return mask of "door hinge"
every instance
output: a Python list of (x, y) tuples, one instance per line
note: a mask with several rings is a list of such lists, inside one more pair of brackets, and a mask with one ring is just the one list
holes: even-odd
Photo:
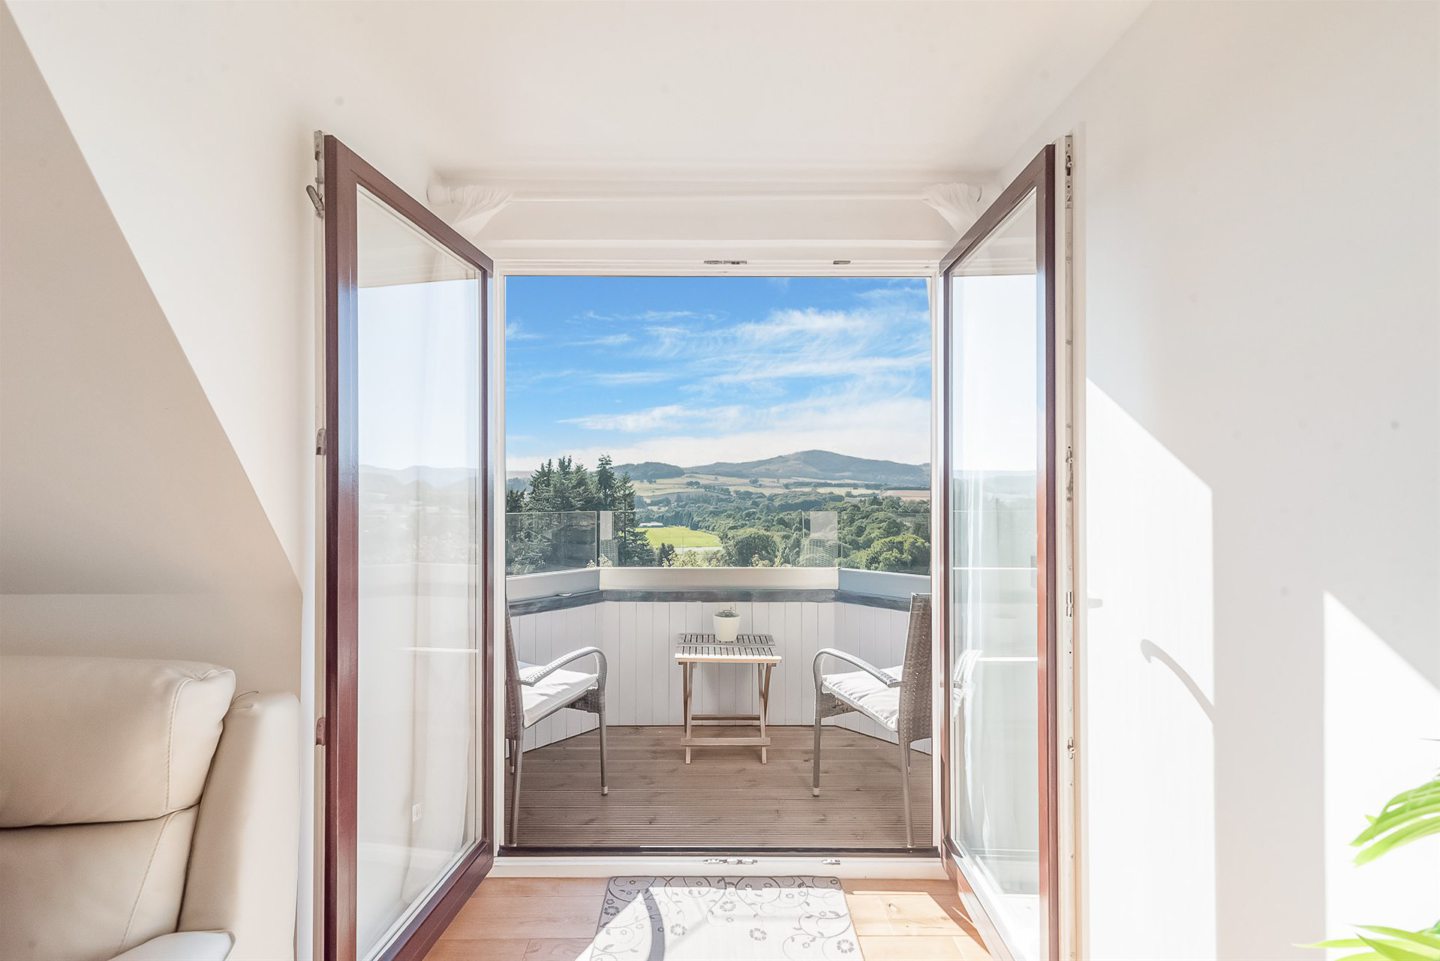
[(1072, 591), (1067, 591), (1065, 595), (1065, 617), (1073, 617), (1074, 608), (1073, 593)]
[(1068, 759), (1074, 760), (1075, 756), (1075, 742), (1073, 737), (1069, 737), (1066, 742), (1066, 750)]
[(315, 441), (316, 446), (315, 453), (318, 456), (323, 456), (325, 453), (326, 429), (322, 427), (317, 430)]
[(317, 217), (323, 220), (325, 211), (323, 197), (325, 178), (323, 141), (325, 136), (322, 131), (316, 130), (313, 135), (314, 155), (316, 166), (316, 174), (315, 183), (306, 185), (305, 190), (315, 209)]
[(321, 746), (326, 745), (326, 735), (325, 730), (326, 718), (323, 716), (316, 718), (315, 731), (315, 744)]
[(1064, 139), (1064, 190), (1065, 206), (1067, 210), (1073, 208), (1073, 179), (1074, 169), (1073, 136), (1067, 135)]

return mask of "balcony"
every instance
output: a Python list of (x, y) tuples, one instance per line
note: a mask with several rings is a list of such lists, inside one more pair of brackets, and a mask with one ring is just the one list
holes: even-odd
[[(578, 711), (564, 710), (526, 730), (518, 844), (522, 847), (808, 848), (882, 850), (906, 847), (898, 753), (893, 735), (857, 714), (825, 721), (821, 795), (810, 792), (815, 698), (811, 665), (818, 649), (836, 647), (884, 668), (903, 661), (911, 593), (929, 593), (929, 575), (836, 568), (833, 545), (827, 567), (623, 567), (610, 562), (602, 518), (562, 524), (569, 562), (589, 565), (508, 576), (507, 589), (518, 658), (539, 664), (591, 644), (607, 655), (608, 797), (599, 796), (596, 718)], [(769, 713), (771, 744), (766, 765), (754, 747), (705, 746), (694, 749), (692, 764), (685, 763), (681, 674), (673, 659), (674, 638), (681, 632), (710, 632), (712, 614), (726, 606), (737, 610), (741, 631), (773, 634), (782, 661), (773, 673)], [(753, 670), (708, 664), (696, 672), (696, 714), (754, 714), (759, 703)], [(931, 846), (932, 774), (927, 740), (911, 754), (910, 789), (916, 847)], [(808, 557), (822, 557), (820, 538), (806, 536), (802, 547)], [(732, 728), (696, 728), (699, 735), (735, 733)]]

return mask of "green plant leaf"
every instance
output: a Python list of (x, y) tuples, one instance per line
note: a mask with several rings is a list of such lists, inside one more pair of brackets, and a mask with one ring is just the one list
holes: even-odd
[(1370, 946), (1374, 942), (1368, 942), (1361, 937), (1330, 939), (1310, 944), (1296, 945), (1298, 947), (1315, 949), (1366, 948), (1367, 950), (1342, 956), (1338, 961), (1390, 961), (1386, 956), (1375, 952)]
[(1361, 926), (1362, 930), (1368, 931), (1415, 946), (1429, 952), (1430, 956), (1440, 961), (1440, 935), (1435, 934), (1427, 931), (1413, 932), (1391, 927), (1366, 925)]
[(1367, 821), (1373, 822), (1389, 813), (1393, 813), (1396, 809), (1412, 803), (1421, 802), (1440, 796), (1440, 773), (1434, 778), (1415, 787), (1399, 793), (1392, 797), (1382, 807), (1380, 817), (1367, 816)]
[(1393, 942), (1379, 941), (1361, 936), (1360, 939), (1382, 958), (1388, 961), (1433, 961), (1434, 955), (1415, 951)]
[(1440, 815), (1420, 820), (1386, 834), (1358, 852), (1355, 858), (1355, 864), (1364, 864), (1374, 860), (1391, 850), (1432, 834), (1440, 833)]
[(1440, 792), (1435, 795), (1417, 798), (1390, 810), (1383, 812), (1379, 817), (1370, 819), (1370, 825), (1350, 843), (1358, 846), (1386, 832), (1416, 819), (1432, 814), (1440, 813)]

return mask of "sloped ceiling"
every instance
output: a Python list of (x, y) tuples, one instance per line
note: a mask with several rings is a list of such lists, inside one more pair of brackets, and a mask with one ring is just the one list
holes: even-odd
[[(33, 602), (6, 597), (5, 649), (27, 649), (40, 633), (104, 634), (106, 613), (93, 599), (110, 595), (125, 610), (156, 606), (155, 598), (187, 597), (188, 618), (153, 621), (148, 628), (154, 641), (170, 631), (194, 634), (195, 645), (180, 648), (190, 657), (205, 656), (207, 638), (247, 636), (255, 662), (298, 664), (299, 583), (222, 429), (7, 10), (0, 9), (0, 216), (0, 575), (0, 594), (83, 597), (87, 626), (37, 618)], [(263, 676), (279, 678), (296, 672), (267, 670)], [(205, 597), (217, 598), (206, 622)], [(99, 636), (87, 650), (105, 650)]]

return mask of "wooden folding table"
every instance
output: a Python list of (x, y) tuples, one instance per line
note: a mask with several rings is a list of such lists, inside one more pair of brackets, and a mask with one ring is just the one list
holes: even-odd
[[(719, 642), (714, 634), (683, 633), (679, 636), (674, 657), (682, 672), (685, 731), (681, 742), (685, 749), (685, 762), (690, 764), (692, 747), (701, 746), (760, 746), (762, 764), (767, 763), (770, 740), (766, 729), (771, 673), (782, 658), (775, 649), (773, 636), (766, 634), (739, 634), (734, 642)], [(758, 714), (744, 715), (694, 714), (694, 671), (697, 665), (706, 664), (756, 665), (759, 702)], [(698, 724), (739, 725), (758, 724), (759, 735), (746, 737), (718, 737), (696, 738), (692, 729)]]

